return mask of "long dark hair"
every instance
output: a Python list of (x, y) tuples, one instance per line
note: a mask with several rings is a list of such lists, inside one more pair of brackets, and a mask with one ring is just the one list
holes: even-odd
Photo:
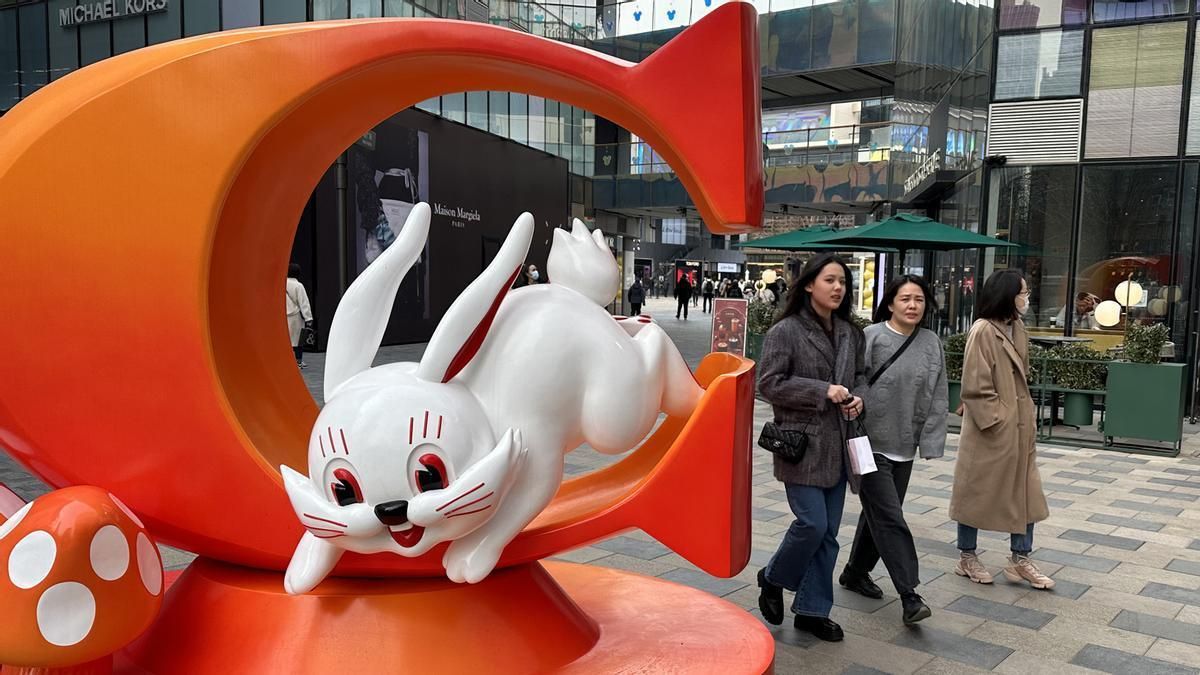
[(880, 323), (888, 320), (893, 316), (890, 306), (895, 300), (901, 288), (908, 283), (917, 285), (921, 290), (925, 299), (925, 313), (921, 318), (922, 323), (932, 309), (936, 310), (936, 306), (929, 286), (926, 280), (922, 277), (910, 274), (903, 274), (889, 282), (873, 316), (873, 322)]
[(1016, 306), (1016, 298), (1021, 293), (1022, 275), (1017, 269), (1002, 269), (991, 274), (984, 283), (976, 302), (976, 317), (1000, 321), (1009, 321), (1019, 316)]
[(846, 283), (842, 302), (831, 314), (853, 325), (850, 318), (851, 313), (853, 281), (851, 269), (840, 257), (831, 253), (826, 253), (814, 257), (807, 262), (790, 288), (784, 310), (777, 315), (776, 322), (793, 315), (803, 312), (813, 313), (810, 294), (805, 287), (814, 282), (825, 267), (830, 264), (837, 264), (841, 266), (845, 275)]

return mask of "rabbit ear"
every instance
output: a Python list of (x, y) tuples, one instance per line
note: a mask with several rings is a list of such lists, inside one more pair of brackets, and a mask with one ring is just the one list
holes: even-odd
[(496, 257), (476, 280), (471, 283), (453, 303), (437, 327), (425, 351), (415, 375), (423, 380), (441, 383), (449, 381), (465, 367), (479, 350), (501, 302), (515, 280), (528, 252), (534, 229), (533, 216), (526, 212), (519, 216)]
[(418, 203), (412, 209), (398, 238), (350, 285), (337, 307), (329, 334), (325, 365), (324, 398), (330, 400), (338, 388), (353, 376), (369, 368), (381, 342), (399, 286), (403, 278), (422, 253), (428, 234), (431, 208), (425, 203)]
[(607, 241), (603, 233), (600, 229), (597, 229), (592, 232), (592, 237), (599, 248), (603, 251), (607, 251), (609, 248)]

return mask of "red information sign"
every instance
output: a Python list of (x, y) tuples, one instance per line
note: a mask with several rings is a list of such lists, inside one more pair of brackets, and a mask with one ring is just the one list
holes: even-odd
[(732, 353), (744, 357), (746, 339), (748, 302), (743, 299), (731, 299), (719, 298), (714, 301), (711, 343), (711, 351)]

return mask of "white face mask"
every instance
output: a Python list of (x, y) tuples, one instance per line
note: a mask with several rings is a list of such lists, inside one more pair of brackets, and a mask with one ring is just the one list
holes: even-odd
[(531, 278), (535, 280), (539, 280), (539, 273), (537, 270), (533, 270), (530, 274)]
[(1029, 304), (1028, 300), (1023, 298), (1019, 296), (1016, 303), (1016, 308), (1019, 316), (1025, 316), (1029, 308)]

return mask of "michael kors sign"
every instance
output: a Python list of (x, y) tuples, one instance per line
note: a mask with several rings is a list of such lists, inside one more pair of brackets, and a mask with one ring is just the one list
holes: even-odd
[(60, 28), (65, 28), (99, 22), (110, 21), (127, 17), (145, 15), (168, 10), (168, 0), (99, 0), (59, 9), (58, 14)]

